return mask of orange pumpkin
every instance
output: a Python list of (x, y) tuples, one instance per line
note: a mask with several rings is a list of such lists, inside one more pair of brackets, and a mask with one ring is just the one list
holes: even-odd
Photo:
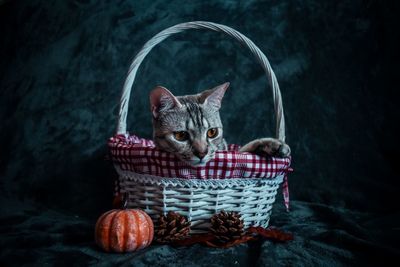
[(130, 252), (142, 249), (148, 246), (152, 242), (154, 234), (154, 228), (153, 223), (148, 214), (141, 210), (137, 209), (126, 209), (122, 210), (118, 209), (114, 209), (103, 214), (98, 220), (95, 227), (95, 240), (97, 244), (107, 252), (113, 251), (114, 252)]

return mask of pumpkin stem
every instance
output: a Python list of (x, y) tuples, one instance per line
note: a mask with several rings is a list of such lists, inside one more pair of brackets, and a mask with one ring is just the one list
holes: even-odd
[(128, 207), (129, 194), (130, 193), (126, 192), (123, 194), (122, 201), (122, 209), (126, 210)]

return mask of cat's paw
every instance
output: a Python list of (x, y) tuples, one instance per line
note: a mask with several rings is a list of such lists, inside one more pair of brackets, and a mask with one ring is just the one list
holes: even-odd
[(286, 157), (290, 156), (291, 152), (291, 150), (289, 146), (283, 142), (277, 139), (271, 138), (262, 138), (253, 141), (247, 144), (240, 149), (241, 152), (251, 152), (263, 155), (267, 154), (265, 155), (280, 157)]
[(289, 157), (291, 154), (291, 150), (289, 146), (290, 145), (288, 145), (284, 143), (283, 143), (280, 148), (278, 153), (280, 157)]
[(290, 156), (291, 152), (290, 147), (286, 144), (282, 142), (278, 141), (280, 142), (275, 142), (265, 143), (265, 144), (260, 146), (259, 149), (260, 149), (267, 154), (272, 156), (281, 157), (286, 157)]

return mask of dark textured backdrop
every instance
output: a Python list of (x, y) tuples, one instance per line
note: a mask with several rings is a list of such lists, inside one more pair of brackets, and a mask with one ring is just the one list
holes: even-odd
[[(339, 231), (339, 236), (327, 240), (347, 249), (350, 254), (340, 253), (342, 258), (332, 264), (353, 263), (353, 252), (368, 263), (364, 256), (378, 249), (367, 247), (376, 242), (380, 243), (378, 251), (396, 255), (398, 251), (395, 241), (399, 236), (399, 210), (395, 196), (399, 188), (396, 157), (399, 146), (397, 126), (400, 117), (396, 104), (398, 51), (397, 6), (391, 1), (383, 3), (379, 1), (212, 1), (104, 1), (0, 1), (0, 181), (2, 232), (8, 234), (2, 245), (11, 244), (12, 249), (2, 251), (5, 264), (12, 264), (12, 258), (30, 248), (34, 248), (21, 263), (41, 264), (45, 262), (62, 264), (73, 255), (83, 265), (102, 261), (99, 252), (92, 247), (91, 238), (93, 223), (99, 214), (111, 207), (113, 170), (109, 162), (105, 161), (107, 139), (114, 133), (120, 92), (130, 62), (143, 43), (163, 29), (181, 22), (196, 20), (207, 20), (231, 26), (251, 38), (268, 57), (280, 83), (287, 124), (287, 141), (292, 148), (294, 173), (290, 175), (290, 190), (294, 205), (292, 214), (276, 212), (276, 223), (291, 221), (294, 226), (303, 223), (310, 216), (316, 224), (311, 233), (322, 224), (328, 228), (320, 241), (324, 244), (332, 229)], [(226, 81), (231, 81), (231, 87), (224, 99), (221, 113), (228, 141), (242, 144), (256, 137), (274, 134), (271, 93), (262, 70), (245, 50), (233, 40), (219, 33), (202, 31), (190, 31), (168, 39), (154, 49), (142, 64), (134, 86), (128, 121), (129, 130), (145, 137), (151, 137), (151, 127), (148, 109), (148, 93), (156, 84), (164, 85), (178, 95), (194, 93)], [(329, 252), (319, 261), (306, 260), (298, 254), (307, 253), (307, 246), (302, 244), (303, 252), (278, 250), (271, 259), (284, 265), (297, 263), (312, 264), (329, 263), (337, 251)], [(258, 243), (257, 253), (252, 256), (240, 250), (239, 264), (249, 263), (248, 258), (254, 257), (259, 264), (266, 263), (256, 259), (263, 253)], [(141, 264), (149, 263), (145, 261), (165, 254), (154, 250), (135, 256)], [(61, 243), (66, 248), (58, 250), (58, 258), (51, 253), (54, 243)], [(355, 238), (347, 242), (341, 230)], [(323, 246), (308, 256), (317, 258)], [(299, 235), (305, 228), (288, 228)], [(374, 231), (376, 239), (367, 240), (369, 231)], [(53, 234), (45, 234), (49, 225), (53, 225)], [(198, 255), (209, 254), (198, 247)], [(177, 257), (174, 250), (169, 251), (171, 258)], [(24, 235), (22, 244), (15, 240)], [(309, 241), (312, 237), (305, 235), (303, 241)], [(318, 213), (322, 208), (324, 216), (319, 218)], [(56, 228), (67, 220), (70, 224)], [(57, 235), (60, 231), (63, 235), (61, 242)], [(350, 225), (354, 231), (344, 230)]]

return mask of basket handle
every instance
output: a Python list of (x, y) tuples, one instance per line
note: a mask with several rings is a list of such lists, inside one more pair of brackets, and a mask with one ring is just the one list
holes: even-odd
[(192, 21), (194, 22), (181, 23), (166, 29), (162, 31), (149, 40), (145, 44), (133, 60), (130, 66), (123, 88), (120, 103), (119, 119), (117, 129), (117, 134), (126, 134), (126, 121), (131, 90), (138, 68), (146, 56), (152, 49), (155, 46), (173, 34), (181, 32), (190, 29), (206, 29), (224, 33), (232, 37), (237, 40), (248, 49), (262, 66), (265, 72), (272, 89), (276, 123), (276, 138), (285, 142), (285, 125), (281, 94), (276, 77), (266, 56), (262, 52), (252, 41), (242, 34), (232, 28), (219, 24), (203, 21)]

